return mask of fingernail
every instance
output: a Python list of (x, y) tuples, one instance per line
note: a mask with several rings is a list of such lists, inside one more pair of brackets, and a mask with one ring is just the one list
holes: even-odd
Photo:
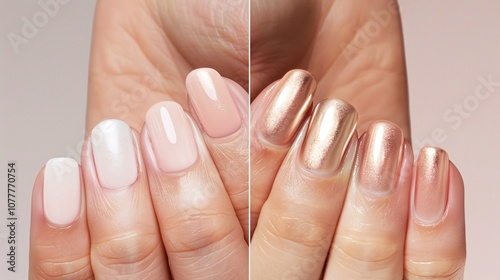
[(218, 138), (230, 135), (236, 132), (241, 126), (241, 118), (234, 101), (224, 80), (217, 71), (209, 68), (200, 68), (189, 73), (186, 79), (186, 85), (189, 97), (191, 101), (195, 112), (202, 126), (202, 129), (211, 137)]
[(315, 107), (305, 138), (299, 153), (299, 162), (308, 170), (320, 174), (329, 174), (333, 173), (339, 169), (344, 154), (355, 131), (357, 120), (357, 111), (348, 103), (338, 99), (329, 99), (321, 102)]
[(259, 136), (270, 143), (277, 145), (285, 145), (290, 144), (308, 113), (312, 105), (312, 100), (313, 94), (316, 88), (316, 82), (312, 75), (308, 72), (303, 70), (291, 70), (280, 80), (273, 90), (273, 95), (268, 104), (265, 104), (262, 117), (258, 127)]
[(397, 181), (399, 177), (399, 171), (403, 154), (404, 137), (402, 131), (397, 125), (389, 122), (374, 122), (368, 129), (364, 141), (360, 150), (361, 154), (361, 161), (359, 173), (359, 182), (361, 187), (366, 191), (375, 194), (383, 195), (388, 193), (395, 189)]
[(178, 103), (167, 101), (154, 105), (147, 113), (146, 120), (146, 124), (152, 144), (159, 169), (164, 172), (176, 172), (181, 171), (193, 165), (197, 158), (198, 151), (191, 126), (183, 109)]
[(118, 120), (107, 120), (100, 123), (92, 130), (91, 137), (91, 143), (97, 175), (101, 186), (110, 189), (117, 189), (130, 186), (136, 181), (138, 175), (136, 155), (134, 145), (132, 133), (129, 126), (125, 122)]
[(80, 173), (78, 164), (74, 159), (68, 158), (54, 158), (49, 160), (46, 164), (44, 172), (43, 199), (43, 204), (44, 214), (49, 224), (55, 227), (63, 228), (70, 225), (80, 216), (81, 202)]
[(422, 222), (426, 224), (432, 224), (441, 220), (445, 212), (448, 198), (449, 159), (447, 153), (442, 149), (431, 147), (425, 147), (421, 149), (416, 165), (415, 192), (414, 197), (415, 217)]

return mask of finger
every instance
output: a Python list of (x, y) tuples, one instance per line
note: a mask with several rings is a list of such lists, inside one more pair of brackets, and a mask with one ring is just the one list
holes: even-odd
[(356, 151), (357, 141), (355, 130), (357, 115), (354, 108), (341, 100), (332, 99), (321, 102), (316, 107), (306, 133), (301, 133), (287, 155), (278, 173), (271, 192), (262, 210), (251, 244), (251, 274), (253, 279), (318, 279), (323, 269), (323, 265), (339, 218)]
[(87, 226), (84, 197), (82, 188), (83, 184), (80, 174), (80, 169), (76, 161), (70, 158), (55, 158), (48, 161), (44, 169), (38, 174), (33, 190), (31, 216), (30, 249), (30, 258), (29, 279), (91, 279), (93, 275), (90, 260), (90, 241)]
[(163, 28), (171, 41), (176, 46), (177, 50), (192, 68), (207, 67), (217, 69), (222, 76), (230, 78), (248, 90), (249, 77), (248, 73), (249, 67), (249, 27), (249, 5), (247, 0), (210, 0), (206, 1), (156, 1)]
[(292, 70), (285, 75), (275, 86), (269, 89), (261, 99), (257, 100), (256, 107), (252, 103), (251, 123), (252, 131), (250, 137), (250, 151), (251, 159), (250, 174), (251, 196), (251, 233), (254, 230), (262, 207), (268, 196), (279, 167), (305, 118), (312, 108), (312, 99), (316, 83), (314, 79), (308, 72), (301, 70)]
[(178, 53), (172, 43), (167, 37), (161, 23), (158, 8), (158, 1), (132, 1), (109, 0), (105, 1), (96, 1), (96, 5), (93, 26), (89, 73), (88, 100), (86, 126), (88, 135), (98, 123), (107, 119), (118, 119), (126, 121), (135, 130), (140, 131), (144, 123), (144, 117), (148, 109), (154, 104), (163, 100), (172, 100), (186, 105), (186, 96), (183, 81), (185, 76), (191, 68)]
[(341, 98), (351, 103), (360, 113), (357, 131), (364, 132), (373, 121), (382, 119), (394, 122), (402, 129), (407, 140), (411, 140), (408, 88), (403, 37), (400, 12), (397, 0), (377, 0), (366, 2), (364, 6), (356, 2), (347, 0), (331, 1), (323, 6), (323, 12), (324, 16), (319, 24), (313, 46), (308, 50), (312, 53), (307, 69), (318, 79), (318, 86), (315, 101), (330, 97)]
[(443, 150), (431, 147), (424, 147), (420, 152), (415, 168), (411, 209), (406, 242), (405, 261), (405, 279), (411, 280), (422, 279), (463, 279), (463, 275), (466, 256), (464, 205), (464, 188), (462, 179), (459, 172), (453, 164), (449, 161), (447, 153)]
[(318, 23), (322, 17), (320, 8), (324, 3), (319, 1), (297, 0), (292, 2), (287, 0), (278, 0), (270, 1), (254, 0), (250, 1), (251, 9), (251, 23), (250, 27), (251, 45), (251, 99), (253, 100), (266, 85), (280, 77), (290, 69), (299, 67), (301, 63), (304, 63), (304, 57), (308, 57), (307, 52), (314, 40)]
[(246, 88), (248, 83), (248, 6), (244, 0), (232, 1), (132, 1), (109, 0), (97, 1), (94, 18), (89, 73), (89, 88), (86, 126), (88, 132), (101, 121), (112, 118), (124, 120), (139, 132), (142, 127), (147, 110), (159, 101), (170, 100), (175, 101), (187, 108), (184, 80), (185, 76), (195, 67), (208, 66), (218, 69), (225, 76), (230, 77)]
[(151, 200), (145, 169), (141, 159), (136, 133), (132, 131), (126, 123), (118, 120), (107, 120), (100, 123), (93, 129), (90, 137), (85, 144), (82, 153), (82, 168), (86, 186), (87, 208), (87, 214), (91, 240), (91, 249), (92, 265), (96, 278), (103, 279), (118, 277), (131, 277), (137, 279), (153, 278), (158, 279), (169, 279), (167, 261)]
[(361, 138), (356, 161), (342, 212), (331, 248), (329, 258), (326, 264), (324, 279), (403, 279), (403, 258), (407, 219), (413, 157), (410, 146), (406, 144), (401, 129), (392, 123), (379, 121), (372, 124), (365, 135)]
[(208, 151), (204, 145), (202, 136), (194, 124), (177, 103), (171, 102), (161, 102), (150, 109), (146, 117), (146, 124), (142, 131), (141, 144), (147, 168), (154, 207), (167, 253), (172, 274), (174, 279), (197, 279), (207, 277), (217, 279), (246, 279), (248, 275), (248, 246), (233, 207)]
[(245, 238), (248, 242), (248, 210), (249, 206), (248, 173), (249, 152), (248, 145), (248, 95), (243, 88), (233, 81), (222, 78), (215, 70), (207, 68), (201, 68), (193, 71), (186, 77), (186, 84), (189, 98), (190, 110), (195, 120), (202, 130), (203, 137), (234, 208), (242, 228), (245, 233)]

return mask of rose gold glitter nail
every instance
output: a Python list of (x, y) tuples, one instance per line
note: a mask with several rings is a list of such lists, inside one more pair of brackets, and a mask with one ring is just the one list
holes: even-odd
[(299, 153), (299, 161), (306, 169), (319, 174), (330, 174), (338, 170), (341, 164), (342, 158), (355, 131), (357, 120), (357, 111), (348, 103), (338, 99), (330, 99), (320, 102), (315, 108), (305, 138)]
[(259, 136), (271, 143), (277, 145), (288, 145), (293, 139), (305, 118), (310, 111), (312, 104), (312, 100), (313, 94), (316, 88), (316, 82), (313, 76), (309, 72), (302, 70), (291, 70), (282, 78), (273, 90), (273, 96), (263, 111), (263, 115), (258, 127)]
[(449, 158), (445, 150), (433, 147), (423, 147), (420, 152), (416, 164), (415, 192), (414, 197), (415, 216), (420, 221), (431, 224), (439, 221), (443, 216), (446, 210), (448, 195)]
[(396, 125), (390, 122), (382, 121), (372, 123), (367, 131), (361, 149), (360, 147), (361, 157), (361, 162), (359, 172), (359, 182), (364, 190), (377, 194), (385, 194), (393, 190), (399, 177), (399, 171), (401, 164), (403, 152), (404, 138), (401, 129)]

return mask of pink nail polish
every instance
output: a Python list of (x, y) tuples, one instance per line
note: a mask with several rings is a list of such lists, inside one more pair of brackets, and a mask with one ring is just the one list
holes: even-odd
[(198, 156), (198, 152), (191, 125), (183, 109), (179, 104), (169, 101), (165, 101), (157, 104), (150, 108), (146, 117), (146, 125), (156, 158), (159, 169), (165, 172), (176, 172), (184, 170), (194, 164)]
[(224, 80), (217, 71), (209, 68), (201, 68), (193, 71), (186, 77), (186, 87), (195, 112), (196, 113), (204, 131), (211, 137), (218, 138), (230, 135), (237, 131), (241, 126), (241, 118), (234, 101)]
[(63, 228), (72, 224), (80, 216), (81, 202), (80, 171), (78, 164), (74, 159), (68, 158), (54, 158), (49, 160), (46, 164), (44, 172), (43, 199), (43, 204), (44, 214), (49, 224), (55, 227)]

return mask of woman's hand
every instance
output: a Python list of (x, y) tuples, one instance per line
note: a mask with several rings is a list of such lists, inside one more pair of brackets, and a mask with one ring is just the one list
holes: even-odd
[(136, 279), (189, 279), (203, 278), (209, 275), (230, 279), (246, 279), (248, 275), (248, 109), (247, 105), (248, 94), (235, 82), (222, 77), (213, 69), (197, 69), (190, 73), (186, 80), (189, 96), (191, 118), (178, 103), (170, 101), (160, 102), (148, 110), (141, 134), (122, 121), (114, 119), (102, 121), (92, 131), (83, 148), (81, 170), (75, 160), (64, 158), (50, 160), (38, 177), (34, 186), (30, 250), (30, 278), (35, 279), (107, 279), (117, 277), (130, 277)]

